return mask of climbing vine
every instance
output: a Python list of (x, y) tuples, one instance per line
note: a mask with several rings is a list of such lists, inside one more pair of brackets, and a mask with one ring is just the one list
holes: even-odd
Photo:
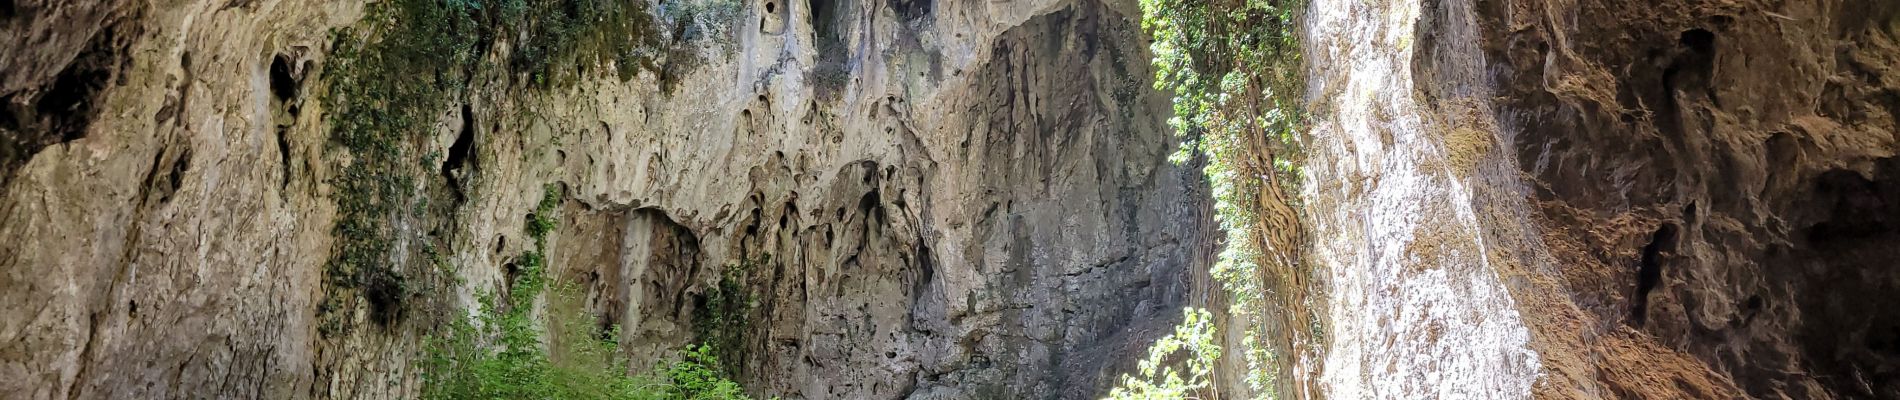
[[(1204, 160), (1218, 216), (1228, 240), (1212, 272), (1232, 297), (1233, 316), (1253, 319), (1252, 327), (1309, 325), (1304, 310), (1312, 307), (1304, 297), (1309, 284), (1298, 257), (1303, 242), (1297, 191), (1301, 178), (1299, 167), (1304, 111), (1301, 96), (1305, 86), (1299, 36), (1299, 15), (1305, 7), (1305, 0), (1141, 0), (1143, 27), (1151, 36), (1156, 88), (1171, 96), (1173, 114), (1168, 123), (1182, 138), (1182, 145), (1172, 159), (1175, 163)], [(1245, 333), (1242, 345), (1250, 369), (1247, 380), (1257, 394), (1272, 396), (1282, 392), (1280, 364), (1271, 350), (1291, 348), (1296, 340), (1283, 333), (1254, 329)]]

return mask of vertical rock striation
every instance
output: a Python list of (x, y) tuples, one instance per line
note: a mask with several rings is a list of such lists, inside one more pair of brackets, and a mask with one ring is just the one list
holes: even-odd
[[(1516, 222), (1491, 219), (1490, 194), (1513, 177), (1499, 175), (1495, 159), (1482, 159), (1495, 125), (1483, 106), (1488, 85), (1468, 70), (1481, 68), (1482, 57), (1466, 44), (1477, 34), (1467, 20), (1433, 25), (1419, 17), (1429, 6), (1419, 1), (1363, 2), (1313, 1), (1308, 18), (1309, 87), (1315, 97), (1306, 165), (1305, 207), (1316, 237), (1308, 260), (1327, 273), (1326, 337), (1330, 340), (1322, 374), (1316, 377), (1335, 398), (1490, 398), (1523, 396), (1538, 378), (1541, 362), (1526, 322), (1500, 271), (1501, 245), (1490, 238), (1493, 229)], [(1436, 48), (1422, 40), (1421, 31), (1440, 33)]]

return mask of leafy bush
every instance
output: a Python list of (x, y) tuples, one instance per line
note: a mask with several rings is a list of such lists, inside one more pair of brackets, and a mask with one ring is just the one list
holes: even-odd
[(746, 399), (739, 385), (723, 377), (718, 368), (720, 364), (713, 346), (693, 345), (686, 349), (683, 360), (666, 368), (666, 376), (674, 383), (665, 393), (668, 399), (711, 400)]
[[(1164, 337), (1151, 346), (1147, 356), (1139, 365), (1139, 375), (1125, 375), (1120, 385), (1112, 390), (1106, 399), (1119, 400), (1135, 400), (1188, 399), (1199, 398), (1200, 393), (1211, 392), (1212, 368), (1221, 355), (1221, 348), (1215, 341), (1215, 334), (1211, 314), (1205, 310), (1191, 307), (1184, 309), (1184, 319), (1169, 336)], [(1180, 362), (1171, 362), (1175, 358), (1180, 358)]]
[(558, 287), (548, 295), (549, 309), (574, 311), (550, 316), (548, 333), (555, 337), (546, 342), (523, 306), (519, 312), (497, 308), (492, 296), (485, 296), (479, 316), (452, 324), (449, 335), (429, 338), (422, 363), (424, 387), (422, 398), (452, 400), (479, 399), (627, 399), (650, 400), (749, 400), (739, 385), (720, 374), (719, 363), (712, 346), (688, 346), (681, 359), (650, 375), (627, 375), (628, 367), (616, 343), (617, 331), (597, 336), (580, 304), (585, 300), (575, 290)]
[[(424, 399), (462, 400), (473, 399), (545, 399), (736, 400), (747, 399), (739, 385), (719, 374), (719, 362), (711, 346), (690, 346), (679, 361), (665, 367), (664, 376), (631, 376), (617, 346), (617, 329), (599, 334), (584, 306), (585, 296), (577, 289), (558, 285), (549, 291), (550, 281), (544, 277), (547, 237), (557, 226), (553, 216), (560, 195), (558, 187), (550, 186), (535, 212), (528, 217), (526, 230), (534, 240), (534, 247), (516, 259), (518, 273), (505, 297), (482, 295), (479, 310), (473, 318), (454, 318), (445, 334), (433, 335), (425, 340), (425, 358), (421, 361)], [(535, 301), (541, 298), (547, 299), (547, 330), (553, 340), (543, 340), (543, 331), (536, 326)]]

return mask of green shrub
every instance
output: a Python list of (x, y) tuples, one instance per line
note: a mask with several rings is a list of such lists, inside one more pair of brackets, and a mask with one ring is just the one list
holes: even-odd
[(1147, 357), (1140, 362), (1138, 375), (1124, 375), (1119, 386), (1111, 390), (1107, 400), (1169, 400), (1199, 398), (1200, 394), (1214, 391), (1211, 384), (1213, 366), (1221, 355), (1220, 346), (1216, 343), (1212, 317), (1208, 311), (1191, 307), (1184, 309), (1184, 318), (1172, 334), (1162, 338), (1149, 348)]
[[(664, 367), (664, 375), (629, 376), (629, 366), (618, 351), (617, 328), (600, 333), (586, 310), (584, 292), (570, 286), (554, 285), (545, 277), (547, 235), (558, 227), (554, 217), (560, 194), (558, 187), (549, 186), (542, 201), (527, 219), (526, 229), (534, 241), (534, 248), (518, 256), (516, 278), (503, 298), (485, 293), (473, 318), (455, 317), (445, 332), (425, 338), (422, 371), (424, 399), (460, 400), (483, 399), (545, 399), (738, 400), (747, 399), (739, 385), (721, 375), (714, 349), (708, 346), (689, 346), (679, 361)], [(546, 298), (546, 333), (536, 325), (535, 301)]]
[(687, 348), (681, 361), (673, 364), (666, 369), (666, 376), (673, 384), (666, 392), (668, 399), (710, 400), (747, 399), (739, 385), (723, 377), (718, 367), (720, 363), (712, 346), (694, 345)]
[(741, 361), (745, 354), (745, 333), (752, 328), (751, 318), (758, 308), (758, 299), (752, 295), (746, 281), (755, 267), (770, 264), (770, 254), (763, 254), (755, 258), (749, 258), (725, 267), (715, 285), (704, 292), (705, 303), (703, 308), (693, 316), (694, 335), (703, 346), (717, 349), (716, 355), (729, 361)]

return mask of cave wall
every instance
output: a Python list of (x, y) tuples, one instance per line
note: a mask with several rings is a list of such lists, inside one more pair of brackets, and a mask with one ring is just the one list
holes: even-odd
[[(337, 179), (357, 157), (334, 143), (325, 97), (340, 27), (365, 26), (362, 2), (216, 1), (151, 4), (124, 1), (8, 2), (0, 12), (5, 66), (0, 244), (0, 389), (26, 398), (171, 397), (353, 398), (414, 396), (418, 386), (414, 357), (429, 330), (516, 278), (516, 256), (535, 246), (522, 227), (550, 184), (558, 196), (557, 228), (549, 239), (550, 276), (581, 288), (600, 327), (619, 326), (623, 350), (637, 369), (662, 360), (682, 345), (717, 338), (737, 377), (753, 394), (801, 398), (1084, 398), (1098, 395), (1179, 318), (1180, 306), (1224, 304), (1206, 272), (1217, 242), (1199, 168), (1168, 163), (1175, 141), (1162, 121), (1168, 102), (1154, 90), (1134, 2), (1031, 0), (972, 2), (809, 0), (730, 1), (737, 18), (691, 24), (667, 35), (676, 62), (639, 72), (626, 65), (592, 65), (572, 84), (533, 88), (505, 72), (478, 72), (429, 126), (402, 144), (409, 154), (430, 154), (412, 188), (436, 204), (429, 215), (391, 217), (397, 237), (385, 262), (405, 283), (395, 292), (330, 288), (339, 214)], [(677, 21), (679, 11), (713, 1), (649, 2), (659, 21)], [(741, 307), (714, 301), (716, 291), (743, 293)], [(715, 310), (744, 323), (708, 327)], [(482, 56), (506, 63), (506, 42)]]
[(1511, 135), (1503, 147), (1527, 182), (1524, 189), (1554, 263), (1546, 267), (1558, 280), (1515, 286), (1519, 299), (1559, 296), (1542, 324), (1582, 329), (1583, 334), (1548, 334), (1543, 342), (1556, 388), (1541, 393), (1562, 397), (1641, 396), (1723, 398), (1740, 395), (1769, 398), (1886, 398), (1900, 396), (1895, 364), (1892, 291), (1900, 281), (1894, 266), (1894, 167), (1896, 116), (1900, 116), (1900, 35), (1900, 6), (1883, 1), (1500, 1), (1475, 1), (1487, 64), (1484, 74), (1497, 85), (1499, 102), (1492, 105)]
[(1313, 234), (1308, 267), (1323, 272), (1324, 321), (1313, 329), (1328, 340), (1323, 362), (1291, 377), (1318, 389), (1293, 394), (1298, 397), (1777, 398), (1896, 398), (1891, 295), (1900, 278), (1893, 271), (1895, 132), (1900, 100), (1894, 69), (1900, 62), (1900, 6), (1880, 1), (1425, 0), (1380, 2), (1313, 1), (1306, 13), (1307, 108), (1311, 113), (1301, 197)]

